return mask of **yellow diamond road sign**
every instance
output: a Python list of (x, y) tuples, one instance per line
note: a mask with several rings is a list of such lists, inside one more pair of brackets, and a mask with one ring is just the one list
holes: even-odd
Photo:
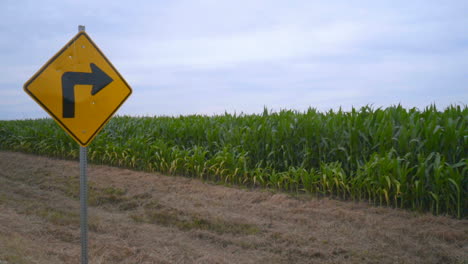
[(87, 146), (109, 120), (116, 111), (131, 94), (132, 90), (128, 84), (85, 32), (81, 31), (40, 69), (24, 86), (24, 90), (55, 119), (58, 124), (82, 146)]

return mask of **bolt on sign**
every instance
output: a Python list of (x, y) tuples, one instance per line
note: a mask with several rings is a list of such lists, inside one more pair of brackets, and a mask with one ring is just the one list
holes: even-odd
[(47, 111), (62, 128), (77, 142), (84, 147), (90, 144), (93, 139), (130, 95), (133, 92), (131, 88), (115, 68), (86, 33), (82, 30), (74, 37), (35, 74), (24, 84), (24, 89), (43, 109)]

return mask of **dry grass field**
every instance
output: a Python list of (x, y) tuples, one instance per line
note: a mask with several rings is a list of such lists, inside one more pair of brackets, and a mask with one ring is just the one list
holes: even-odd
[[(90, 263), (338, 263), (468, 263), (468, 221), (395, 209), (371, 206), (364, 203), (317, 198), (307, 195), (290, 195), (262, 189), (245, 189), (212, 184), (193, 179), (140, 172), (105, 166), (89, 165), (89, 245)], [(68, 161), (10, 152), (0, 152), (0, 263), (79, 263), (80, 248), (79, 225), (79, 169), (77, 161)]]

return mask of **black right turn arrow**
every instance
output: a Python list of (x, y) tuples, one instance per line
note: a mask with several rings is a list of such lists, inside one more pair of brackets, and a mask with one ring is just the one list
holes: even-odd
[(75, 118), (75, 104), (74, 85), (92, 85), (91, 95), (95, 95), (114, 80), (109, 76), (97, 66), (93, 63), (90, 63), (91, 73), (81, 72), (67, 72), (63, 73), (62, 78), (63, 112), (63, 118)]

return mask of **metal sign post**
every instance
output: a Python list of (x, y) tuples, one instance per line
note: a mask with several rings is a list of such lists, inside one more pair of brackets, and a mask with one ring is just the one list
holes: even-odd
[(81, 244), (81, 264), (88, 264), (88, 235), (87, 212), (87, 147), (80, 146), (80, 222)]
[[(88, 264), (88, 234), (87, 211), (87, 147), (80, 146), (80, 224), (81, 246), (81, 264)], [(85, 31), (85, 26), (78, 25), (78, 32)]]

